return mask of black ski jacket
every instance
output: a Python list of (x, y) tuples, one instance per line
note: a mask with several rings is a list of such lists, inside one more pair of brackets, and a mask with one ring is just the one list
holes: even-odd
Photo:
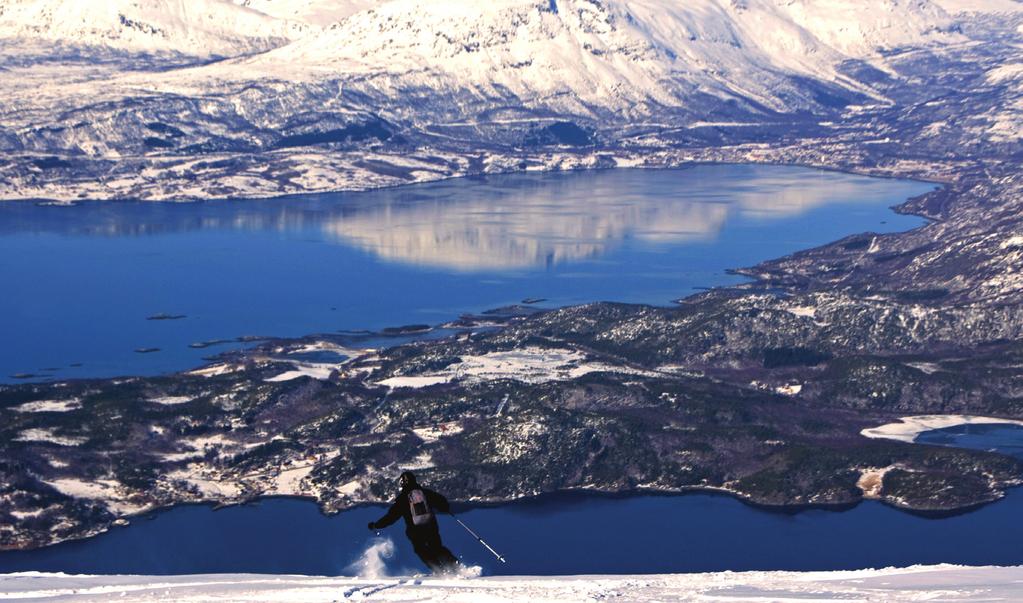
[(428, 528), (436, 529), (436, 513), (449, 513), (450, 507), (446, 498), (439, 494), (425, 487), (417, 486), (413, 488), (422, 490), (430, 507), (434, 514), (434, 521), (421, 527), (413, 524), (411, 509), (408, 498), (410, 490), (404, 491), (400, 493), (385, 515), (374, 523), (375, 527), (380, 529), (385, 528), (393, 524), (400, 518), (404, 518), (407, 532), (413, 532), (418, 531), (422, 528)]

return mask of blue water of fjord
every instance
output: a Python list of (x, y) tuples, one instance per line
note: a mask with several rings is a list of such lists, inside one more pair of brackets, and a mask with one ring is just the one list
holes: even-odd
[(724, 272), (860, 232), (886, 232), (910, 229), (923, 220), (893, 213), (888, 207), (934, 188), (926, 183), (873, 178), (795, 167), (736, 165), (704, 165), (682, 170), (627, 169), (549, 174), (521, 174), (462, 179), (376, 191), (257, 200), (180, 203), (95, 202), (65, 208), (20, 202), (0, 202), (0, 328), (5, 344), (0, 350), (0, 381), (32, 380), (155, 374), (198, 366), (204, 356), (240, 343), (193, 349), (189, 344), (251, 335), (288, 336), (419, 323), (436, 324), (460, 315), (542, 297), (548, 307), (601, 300), (666, 304), (699, 288), (739, 282)]
[[(847, 511), (804, 510), (793, 514), (757, 509), (724, 495), (640, 496), (613, 497), (579, 494), (555, 495), (496, 507), (467, 509), (458, 515), (509, 560), (502, 565), (449, 518), (440, 518), (444, 542), (468, 565), (481, 565), (487, 575), (616, 574), (771, 569), (806, 570), (852, 569), (938, 563), (1015, 565), (1023, 562), (1022, 492), (1016, 489), (1002, 501), (963, 515), (939, 519), (921, 518), (869, 500)], [(312, 502), (281, 498), (215, 511), (205, 506), (182, 506), (85, 541), (65, 543), (35, 551), (0, 553), (0, 572), (43, 570), (79, 573), (127, 573), (160, 574), (246, 572), (328, 575), (352, 574), (348, 567), (374, 539), (365, 524), (383, 514), (382, 507), (361, 507), (326, 518)], [(397, 543), (397, 555), (386, 563), (396, 574), (424, 572), (397, 524), (383, 532)]]
[[(0, 374), (33, 373), (45, 378), (155, 373), (192, 367), (211, 351), (189, 348), (188, 343), (256, 334), (283, 336), (446, 320), (458, 315), (536, 297), (551, 307), (600, 299), (664, 304), (697, 288), (738, 282), (724, 271), (860, 232), (905, 230), (922, 221), (891, 213), (888, 207), (932, 187), (921, 183), (867, 178), (801, 168), (727, 165), (663, 171), (627, 170), (464, 179), (367, 193), (190, 204), (90, 203), (71, 208), (0, 202), (0, 277), (8, 287), (0, 300), (0, 318), (7, 345), (0, 352)], [(1011, 491), (1004, 501), (955, 517), (928, 520), (869, 501), (844, 512), (805, 510), (794, 514), (762, 510), (718, 494), (611, 496), (564, 494), (488, 508), (463, 508), (459, 515), (510, 559), (502, 566), (448, 518), (441, 518), (445, 541), (464, 561), (492, 574), (641, 573), (765, 569), (815, 570), (928, 563), (1021, 564), (1023, 492)], [(312, 502), (280, 498), (214, 511), (208, 506), (183, 505), (87, 540), (30, 551), (0, 553), (0, 572), (35, 570), (98, 573), (258, 572), (341, 575), (374, 539), (364, 525), (383, 511), (368, 505), (326, 518)], [(919, 442), (987, 448), (1019, 445), (1020, 438), (997, 427), (995, 446), (977, 431), (921, 434)], [(397, 573), (422, 571), (397, 526), (386, 533), (399, 544), (389, 564)], [(137, 354), (135, 348), (160, 348), (159, 352)], [(163, 312), (165, 320), (145, 320)]]

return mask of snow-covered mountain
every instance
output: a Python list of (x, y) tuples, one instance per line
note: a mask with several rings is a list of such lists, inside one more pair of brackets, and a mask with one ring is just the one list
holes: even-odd
[[(346, 87), (388, 106), (390, 99), (464, 94), (480, 105), (505, 105), (514, 98), (518, 105), (561, 113), (593, 116), (608, 112), (627, 118), (655, 114), (665, 107), (679, 109), (729, 101), (757, 110), (784, 112), (812, 110), (830, 98), (821, 89), (870, 96), (869, 87), (842, 73), (842, 65), (856, 59), (883, 63), (879, 50), (959, 41), (945, 12), (926, 1), (900, 4), (874, 0), (832, 0), (828, 2), (765, 0), (691, 0), (683, 3), (660, 0), (496, 0), (484, 3), (462, 0), (439, 3), (422, 0), (396, 0), (353, 15), (331, 27), (251, 60), (251, 65), (274, 74), (281, 68), (307, 70), (322, 78), (344, 74)], [(400, 109), (411, 117), (422, 109), (414, 105)]]
[(39, 39), (58, 43), (68, 47), (111, 48), (139, 53), (170, 52), (206, 57), (213, 56), (234, 56), (267, 50), (287, 43), (303, 29), (285, 19), (271, 17), (261, 12), (236, 5), (225, 0), (112, 0), (92, 1), (70, 0), (0, 0), (0, 39)]
[[(848, 104), (892, 105), (889, 93), (897, 76), (889, 62), (907, 50), (930, 52), (970, 43), (956, 20), (932, 0), (451, 0), (232, 0), (0, 0), (0, 89), (6, 101), (0, 108), (0, 151), (15, 157), (0, 173), (3, 190), (29, 191), (39, 155), (103, 162), (75, 168), (101, 196), (154, 196), (138, 189), (139, 179), (110, 174), (110, 169), (149, 173), (164, 188), (159, 197), (183, 192), (182, 186), (145, 170), (170, 161), (177, 165), (211, 155), (247, 158), (243, 165), (287, 159), (279, 171), (291, 175), (301, 163), (295, 149), (324, 148), (347, 152), (372, 147), (408, 155), (411, 149), (425, 149), (420, 161), (430, 162), (428, 149), (440, 147), (463, 156), (497, 147), (511, 149), (610, 144), (625, 130), (644, 132), (724, 126), (760, 126), (833, 119)], [(341, 169), (335, 154), (311, 176), (283, 181), (262, 171), (256, 180), (282, 183), (277, 193), (345, 187), (375, 176), (408, 172), (350, 159)], [(275, 193), (229, 166), (232, 178), (208, 194), (214, 196)], [(102, 64), (80, 60), (98, 47), (120, 53)], [(464, 158), (461, 166), (443, 165), (437, 174), (463, 173), (467, 164), (489, 160)], [(189, 57), (172, 65), (151, 58), (162, 52)], [(49, 167), (43, 179), (64, 178)]]
[(249, 7), (277, 18), (300, 22), (313, 27), (321, 28), (329, 26), (357, 12), (374, 8), (381, 4), (381, 0), (234, 0), (236, 4)]

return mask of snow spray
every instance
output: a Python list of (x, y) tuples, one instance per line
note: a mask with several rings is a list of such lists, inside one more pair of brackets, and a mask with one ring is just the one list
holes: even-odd
[(463, 565), (459, 565), (452, 576), (459, 578), (476, 578), (482, 576), (483, 572), (483, 568), (477, 565), (473, 566)]
[(374, 537), (358, 559), (348, 566), (347, 572), (361, 578), (375, 579), (387, 577), (387, 560), (394, 557), (396, 548), (392, 538)]

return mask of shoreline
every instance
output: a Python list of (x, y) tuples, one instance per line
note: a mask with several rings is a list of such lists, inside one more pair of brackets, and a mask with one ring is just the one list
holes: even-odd
[[(588, 499), (621, 500), (649, 497), (666, 498), (699, 497), (720, 498), (733, 500), (752, 510), (772, 515), (793, 517), (807, 512), (820, 511), (839, 514), (852, 511), (864, 504), (874, 503), (911, 516), (937, 521), (969, 514), (1004, 500), (1009, 492), (1023, 489), (1023, 484), (1009, 488), (1000, 498), (947, 509), (918, 509), (895, 504), (883, 499), (863, 497), (856, 501), (840, 503), (773, 504), (758, 502), (749, 495), (728, 488), (712, 486), (693, 486), (675, 489), (635, 488), (616, 491), (580, 488), (571, 488), (495, 500), (459, 500), (453, 497), (449, 499), (454, 513), (477, 510), (522, 507), (560, 506), (570, 502), (582, 502)], [(270, 494), (239, 501), (187, 501), (121, 516), (128, 523), (114, 524), (92, 534), (62, 540), (41, 546), (24, 548), (0, 548), (0, 554), (47, 550), (64, 545), (89, 541), (121, 528), (130, 528), (133, 522), (156, 519), (161, 515), (185, 508), (204, 507), (214, 513), (240, 507), (256, 507), (266, 501), (291, 501), (315, 505), (321, 517), (332, 518), (350, 511), (373, 507), (386, 510), (391, 501), (359, 501), (334, 509), (326, 510), (321, 502), (313, 497), (294, 494)]]
[[(591, 172), (617, 170), (685, 171), (700, 166), (736, 165), (769, 166), (804, 168), (849, 175), (871, 177), (892, 180), (907, 180), (935, 185), (938, 189), (923, 194), (928, 195), (944, 189), (948, 184), (955, 182), (954, 178), (941, 178), (886, 171), (866, 166), (841, 166), (831, 163), (747, 159), (743, 160), (681, 159), (645, 165), (628, 163), (613, 166), (603, 165), (573, 165), (566, 167), (556, 167), (544, 166), (538, 169), (515, 169), (490, 172), (453, 174), (419, 180), (375, 185), (369, 182), (364, 186), (289, 193), (271, 192), (222, 197), (216, 196), (150, 199), (114, 197), (96, 198), (70, 198), (66, 199), (34, 197), (0, 199), (0, 204), (16, 204), (21, 203), (66, 208), (87, 204), (124, 204), (147, 203), (171, 205), (181, 204), (234, 203), (249, 201), (288, 200), (319, 196), (366, 193), (442, 183), (457, 180), (479, 179), (491, 177), (530, 175), (545, 176), (578, 172)], [(668, 153), (674, 151), (669, 147), (652, 149), (651, 153)], [(614, 152), (614, 149), (604, 149), (582, 157)], [(926, 215), (909, 214), (930, 220)], [(572, 154), (567, 148), (561, 151)]]
[[(776, 504), (759, 502), (748, 494), (718, 486), (692, 486), (679, 489), (659, 489), (639, 488), (617, 491), (585, 490), (570, 489), (491, 501), (463, 501), (471, 506), (497, 506), (527, 500), (536, 500), (579, 492), (591, 495), (619, 497), (640, 496), (650, 494), (673, 496), (692, 494), (711, 494), (728, 496), (761, 510), (785, 514), (793, 514), (812, 509), (822, 509), (839, 512), (855, 508), (863, 499), (834, 503)], [(852, 168), (842, 169), (819, 165), (752, 161), (744, 162), (693, 162), (682, 168), (667, 166), (640, 166), (635, 169), (665, 170), (678, 169), (682, 171), (700, 165), (739, 165), (795, 167), (827, 171), (856, 176), (878, 177), (876, 170)], [(886, 505), (908, 513), (936, 513), (946, 516), (965, 513), (995, 501), (972, 502), (966, 505), (941, 510), (917, 509), (881, 501)], [(936, 184), (936, 188), (889, 207), (889, 211), (896, 211), (913, 200), (939, 194), (947, 194), (949, 188), (933, 181), (921, 180), (910, 175), (888, 174), (881, 175), (890, 179), (905, 179)], [(191, 504), (222, 506), (232, 506), (252, 501), (209, 500), (179, 503), (123, 517), (133, 519)], [(743, 287), (753, 287), (766, 281), (765, 277), (752, 270), (750, 274), (740, 274), (746, 281)], [(362, 501), (334, 510), (326, 511), (319, 505), (324, 514), (329, 515), (345, 510), (378, 503)], [(826, 247), (835, 243), (831, 242), (815, 247), (801, 249), (782, 257), (763, 261), (776, 261), (813, 250)], [(259, 496), (256, 500), (284, 497), (318, 502), (314, 497), (286, 495)], [(667, 301), (663, 307), (670, 307), (682, 300), (689, 300), (707, 293), (697, 291), (677, 300)], [(904, 236), (926, 226), (926, 222), (911, 229), (897, 232), (893, 236)], [(105, 381), (111, 378), (60, 379), (55, 381)], [(295, 338), (277, 338), (281, 340), (305, 340), (318, 337), (315, 333)], [(545, 171), (536, 173), (540, 176), (548, 176), (561, 172)], [(912, 212), (905, 212), (926, 220), (927, 216)], [(633, 169), (629, 168), (595, 168), (600, 169)], [(100, 201), (86, 201), (86, 203), (104, 203)], [(139, 375), (128, 375), (121, 378), (131, 378)], [(645, 304), (627, 304), (631, 306), (640, 306)], [(544, 308), (541, 313), (553, 311)], [(161, 375), (172, 375), (176, 373), (161, 373)], [(229, 355), (238, 351), (224, 352)], [(861, 233), (850, 233), (849, 237)], [(513, 176), (519, 172), (509, 172)], [(202, 201), (212, 203), (217, 201)]]
[[(763, 510), (791, 514), (806, 510), (819, 509), (833, 510), (839, 512), (856, 507), (862, 500), (829, 504), (811, 503), (791, 505), (787, 504), (777, 505), (758, 502), (749, 496), (726, 488), (710, 486), (694, 486), (676, 490), (651, 490), (637, 489), (614, 492), (586, 491), (587, 494), (604, 494), (614, 496), (631, 496), (647, 494), (674, 495), (709, 493), (731, 496), (744, 503)], [(874, 169), (851, 168), (839, 169), (821, 165), (784, 163), (764, 161), (729, 162), (710, 161), (701, 163), (710, 165), (734, 164), (739, 165), (797, 167), (826, 170), (850, 175), (914, 180), (940, 185), (931, 191), (909, 198), (894, 206), (889, 206), (890, 211), (916, 216), (926, 221), (932, 219), (918, 212), (898, 211), (914, 200), (936, 195), (957, 195), (946, 186), (908, 174), (879, 173)], [(951, 516), (966, 513), (996, 501), (996, 500), (973, 501), (960, 507), (939, 510), (921, 509), (893, 504), (887, 501), (881, 501), (885, 505), (912, 514), (933, 514), (937, 516)], [(567, 490), (490, 502), (470, 501), (481, 506), (493, 506), (540, 498), (544, 496), (557, 496), (574, 491)], [(758, 284), (769, 283), (769, 279), (754, 269), (740, 275), (750, 280), (742, 285), (751, 289)], [(234, 505), (230, 502), (211, 500), (202, 502), (190, 502), (175, 504), (156, 510), (150, 510), (138, 515), (124, 516), (134, 518), (188, 504)], [(824, 249), (834, 245), (834, 241), (819, 246), (798, 250), (788, 255), (764, 262), (782, 260), (817, 249)], [(891, 234), (897, 237), (907, 235), (927, 226), (926, 222), (917, 227)], [(698, 291), (680, 299), (689, 300), (704, 295), (709, 292)], [(86, 378), (56, 381), (103, 381), (107, 378)], [(673, 169), (665, 166), (643, 166), (636, 169)], [(345, 509), (376, 503), (363, 502), (353, 504)], [(291, 495), (272, 495), (264, 498), (291, 497)], [(677, 304), (677, 300), (671, 300), (665, 307)], [(293, 496), (305, 500), (316, 500), (310, 497)], [(306, 339), (317, 335), (303, 335), (300, 339)], [(549, 175), (554, 171), (546, 171), (538, 174)], [(597, 168), (602, 169), (631, 169), (627, 168)], [(626, 304), (630, 306), (640, 306), (644, 304)], [(545, 308), (544, 313), (552, 311)], [(693, 162), (689, 167), (698, 164)]]
[[(935, 189), (907, 198), (886, 207), (894, 214), (920, 218), (925, 222), (907, 230), (900, 230), (887, 234), (905, 235), (925, 226), (934, 219), (919, 213), (899, 211), (902, 207), (914, 200), (947, 191), (947, 181), (930, 180), (907, 174), (878, 173), (871, 169), (843, 168), (828, 164), (768, 161), (725, 161), (700, 160), (676, 164), (575, 167), (567, 169), (519, 170), (480, 174), (466, 174), (413, 182), (357, 189), (277, 195), (262, 197), (215, 197), (179, 200), (101, 199), (73, 200), (69, 202), (51, 202), (47, 200), (35, 200), (36, 204), (65, 208), (88, 204), (159, 204), (163, 205), (241, 203), (246, 201), (295, 200), (310, 197), (349, 193), (355, 194), (370, 193), (382, 190), (425, 186), (455, 180), (528, 175), (544, 177), (580, 172), (621, 170), (686, 171), (702, 166), (757, 166), (802, 168), (853, 176), (924, 183), (935, 185)], [(764, 258), (750, 266), (734, 266), (725, 269), (725, 273), (742, 280), (737, 283), (703, 288), (694, 286), (692, 291), (681, 296), (672, 296), (662, 302), (618, 302), (611, 300), (591, 300), (587, 302), (540, 308), (540, 313), (603, 302), (620, 303), (632, 306), (644, 306), (670, 308), (711, 291), (726, 289), (746, 290), (764, 283), (766, 279), (755, 271), (756, 266), (764, 263), (785, 261), (798, 255), (833, 245), (838, 240), (810, 247), (802, 248), (781, 256)], [(0, 375), (0, 385), (27, 383), (49, 384), (71, 381), (103, 380), (169, 376), (201, 369), (217, 362), (213, 360), (202, 364), (182, 366), (178, 370), (79, 376), (68, 378), (35, 374), (30, 378), (17, 378), (13, 375)], [(320, 337), (332, 337), (338, 334), (322, 331), (289, 336), (266, 336), (266, 340), (285, 342)], [(239, 344), (239, 347), (216, 353), (214, 357), (254, 349), (239, 337), (216, 342), (228, 345)], [(431, 331), (436, 331), (460, 317), (454, 316), (431, 326)], [(26, 199), (0, 200), (0, 205), (34, 201)], [(375, 337), (388, 337), (387, 326), (372, 333)], [(864, 234), (861, 232), (852, 232), (837, 240)], [(484, 314), (494, 308), (481, 308), (475, 314)], [(160, 348), (140, 348), (150, 352), (159, 352)]]

